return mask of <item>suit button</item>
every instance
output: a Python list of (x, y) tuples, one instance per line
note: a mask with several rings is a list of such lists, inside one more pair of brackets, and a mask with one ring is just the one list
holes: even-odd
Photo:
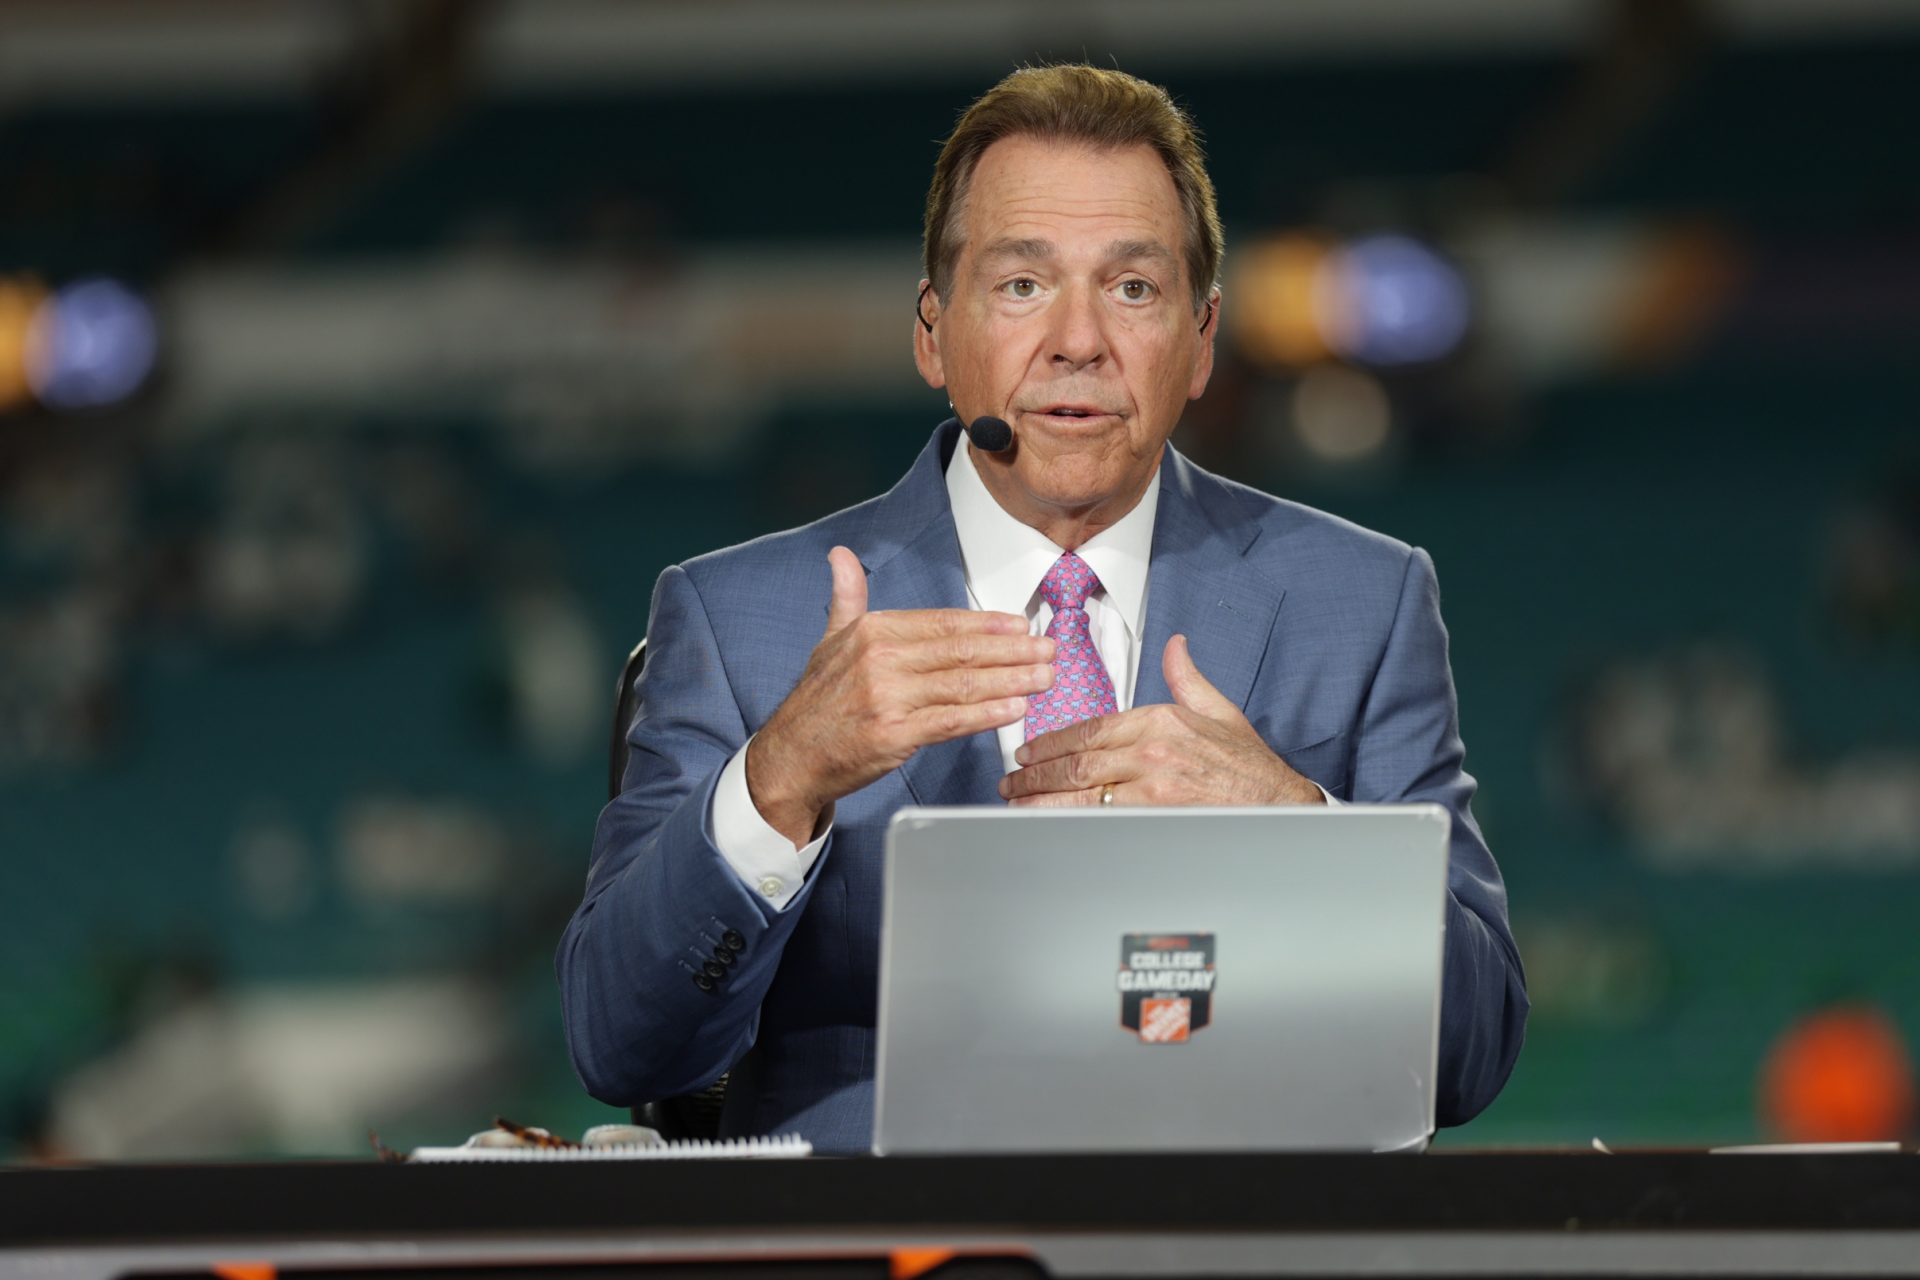
[(717, 980), (723, 978), (727, 971), (723, 966), (710, 959), (702, 964), (702, 971), (708, 978)]
[(729, 949), (737, 953), (744, 950), (745, 941), (744, 936), (737, 931), (728, 928), (722, 935), (722, 944)]
[(703, 972), (693, 974), (693, 982), (701, 991), (712, 992), (715, 988), (715, 983), (713, 979)]
[(713, 954), (715, 959), (722, 965), (730, 967), (737, 962), (737, 952), (722, 945), (714, 948)]

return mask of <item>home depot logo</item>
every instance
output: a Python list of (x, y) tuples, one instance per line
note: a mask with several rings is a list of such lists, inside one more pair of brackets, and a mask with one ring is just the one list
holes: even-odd
[(1137, 1034), (1143, 1043), (1183, 1043), (1210, 1023), (1211, 998), (1217, 976), (1215, 965), (1215, 939), (1212, 933), (1140, 934), (1123, 934), (1117, 987), (1121, 995), (1121, 1025)]

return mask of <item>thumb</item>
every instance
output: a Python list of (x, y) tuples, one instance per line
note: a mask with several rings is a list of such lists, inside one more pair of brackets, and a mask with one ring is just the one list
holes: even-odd
[(1193, 662), (1185, 635), (1174, 635), (1167, 643), (1163, 657), (1163, 672), (1169, 689), (1177, 704), (1211, 719), (1239, 718), (1239, 708), (1218, 691), (1201, 673)]
[(865, 572), (856, 555), (845, 546), (835, 546), (827, 553), (832, 575), (832, 595), (825, 634), (831, 635), (867, 612), (867, 584)]

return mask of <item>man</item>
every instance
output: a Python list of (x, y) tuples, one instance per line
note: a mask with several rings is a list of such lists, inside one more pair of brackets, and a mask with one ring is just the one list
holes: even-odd
[(1016, 72), (970, 107), (943, 148), (929, 195), (914, 360), (965, 423), (992, 414), (1012, 426), (1012, 447), (985, 453), (947, 422), (891, 492), (822, 521), (668, 568), (656, 587), (623, 793), (601, 813), (587, 890), (557, 953), (570, 1051), (589, 1092), (617, 1105), (693, 1091), (731, 1069), (723, 1133), (797, 1132), (825, 1150), (866, 1150), (870, 1140), (881, 851), (887, 819), (904, 804), (1311, 804), (1337, 800), (1443, 803), (1454, 817), (1437, 1101), (1442, 1124), (1466, 1121), (1498, 1093), (1521, 1045), (1527, 1002), (1499, 874), (1473, 819), (1433, 569), (1422, 551), (1204, 473), (1166, 445), (1186, 403), (1206, 388), (1218, 324), (1221, 231), (1195, 131), (1162, 90), (1115, 71), (1065, 65)]

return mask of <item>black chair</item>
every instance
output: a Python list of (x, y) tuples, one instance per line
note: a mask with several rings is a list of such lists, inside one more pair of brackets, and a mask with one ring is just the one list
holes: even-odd
[[(728, 1077), (724, 1075), (697, 1093), (640, 1104), (632, 1109), (633, 1123), (656, 1129), (666, 1140), (716, 1138)], [(635, 711), (635, 685), (646, 661), (646, 641), (643, 637), (627, 657), (617, 684), (610, 746), (608, 799), (619, 795), (629, 753), (627, 733)]]
[(636, 699), (634, 686), (645, 665), (647, 642), (643, 637), (627, 656), (616, 686), (609, 758), (610, 766), (608, 789), (609, 801), (619, 795), (629, 754), (627, 735), (635, 711)]

